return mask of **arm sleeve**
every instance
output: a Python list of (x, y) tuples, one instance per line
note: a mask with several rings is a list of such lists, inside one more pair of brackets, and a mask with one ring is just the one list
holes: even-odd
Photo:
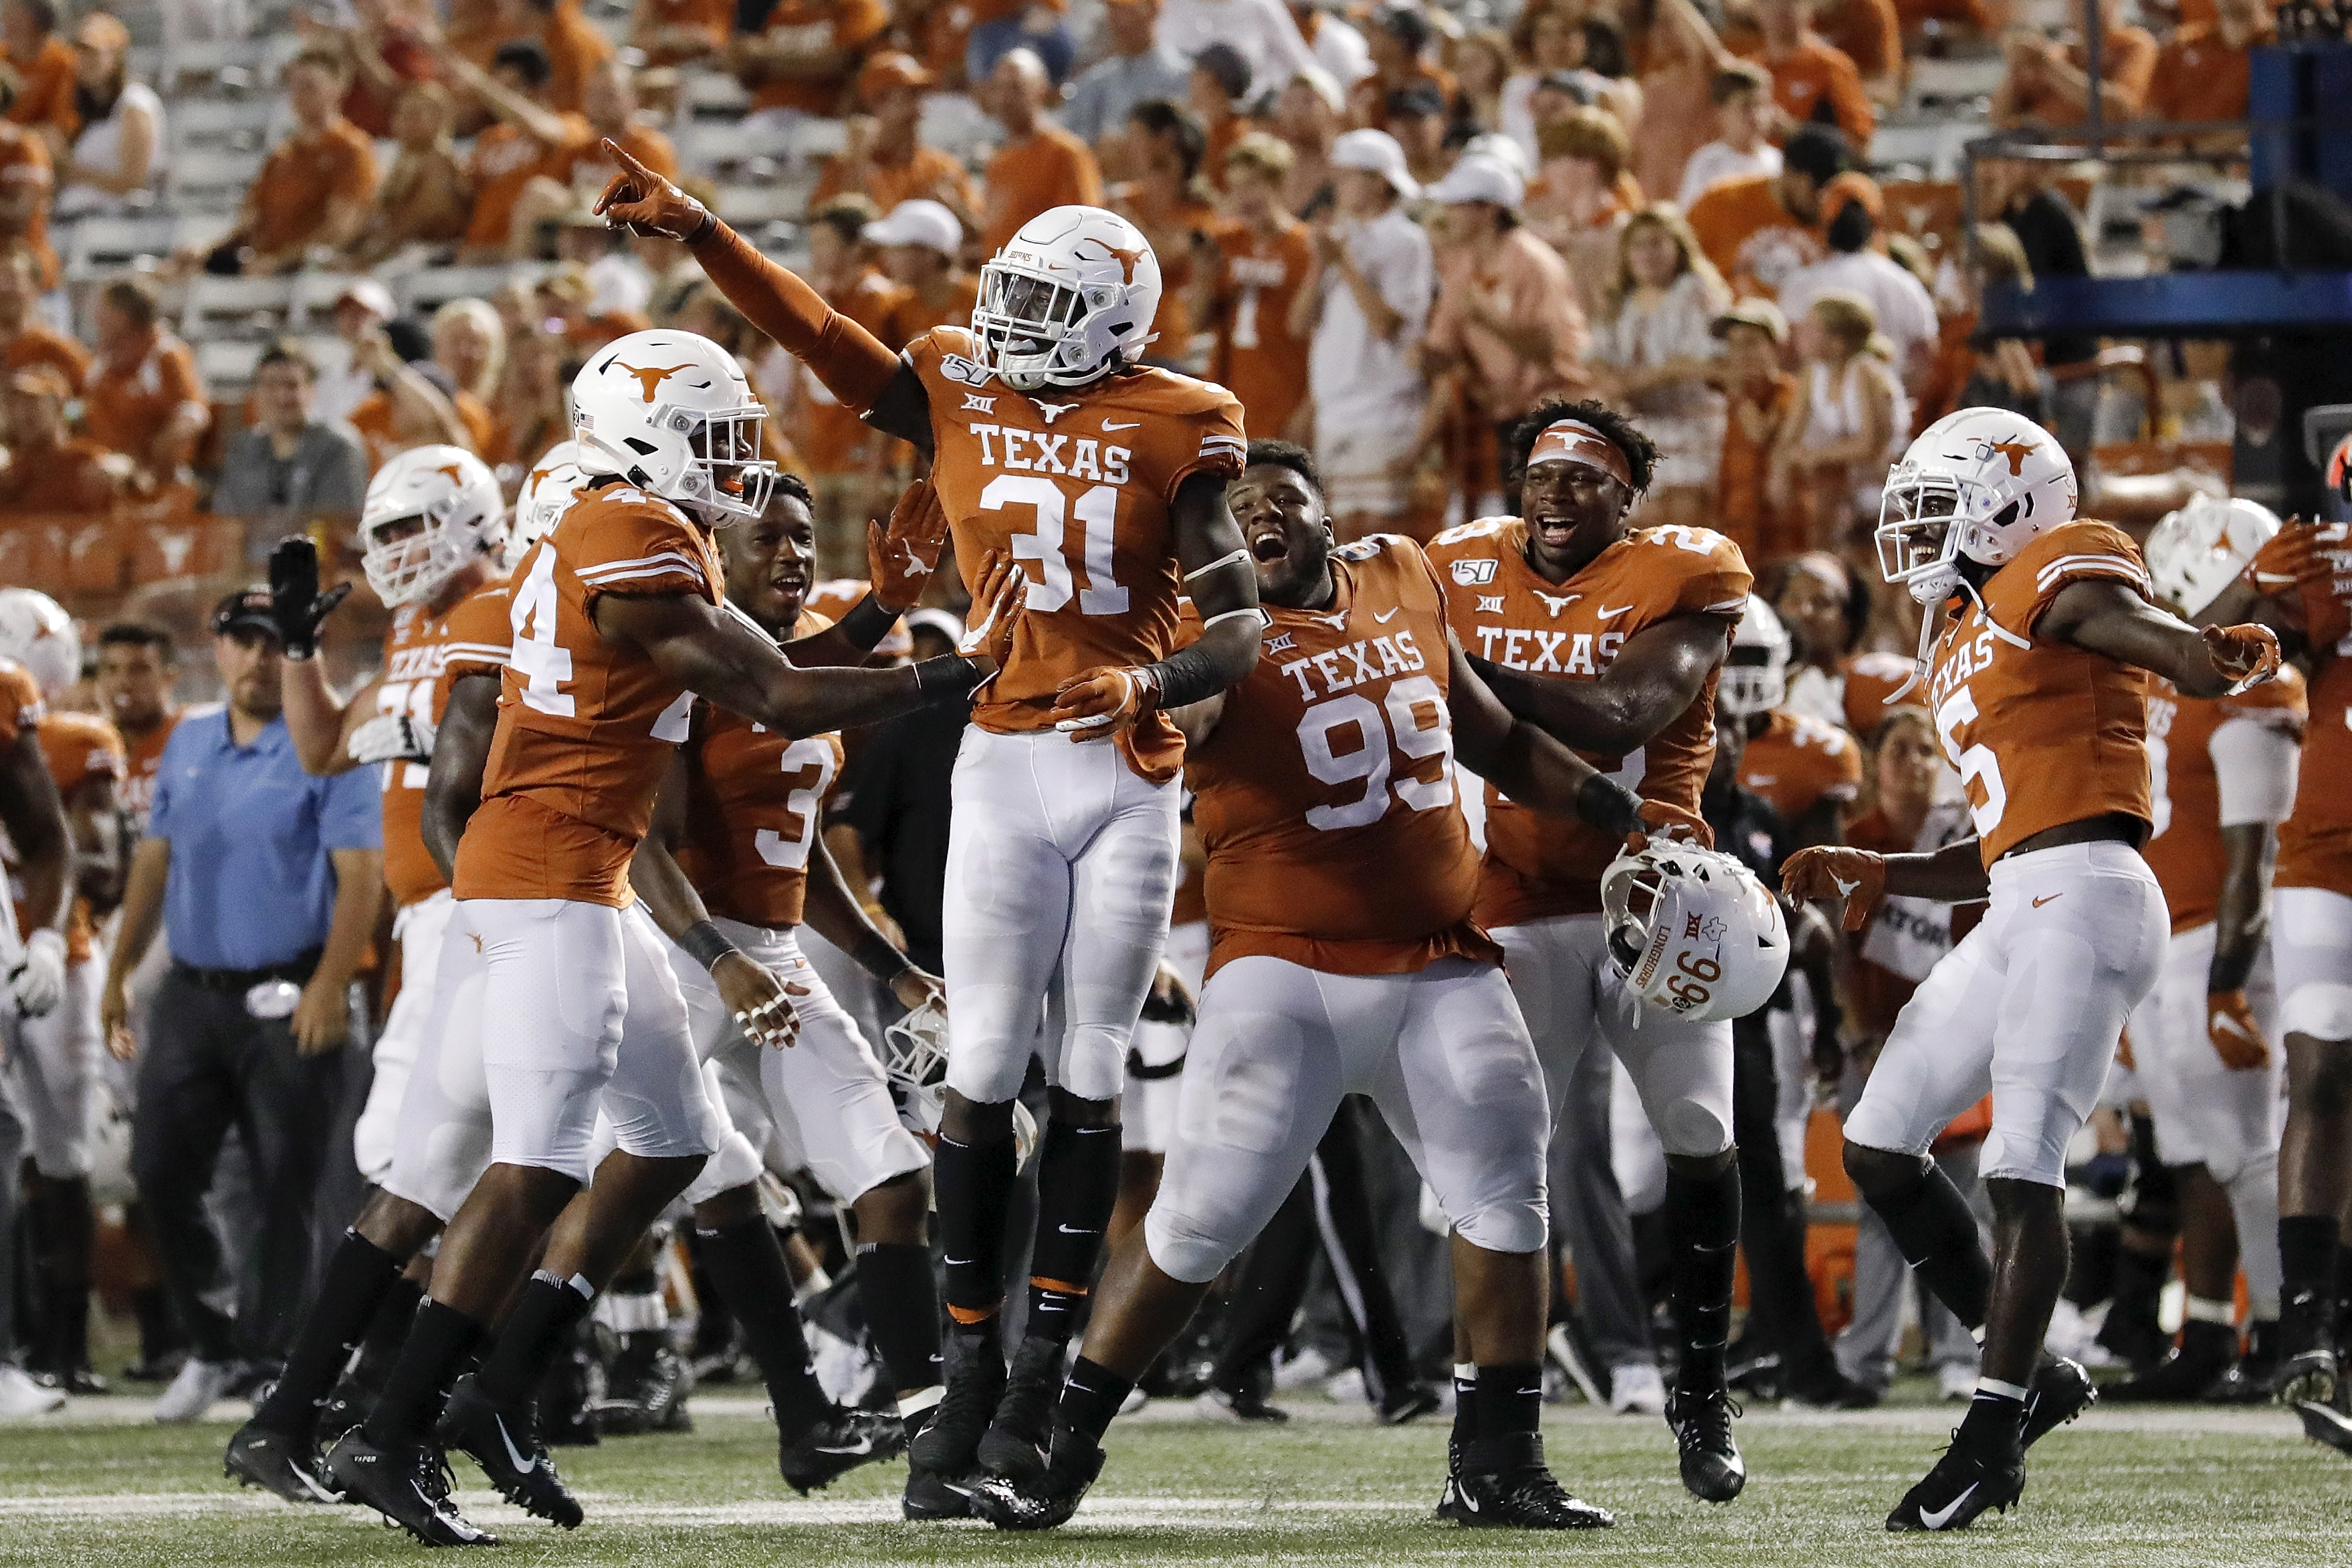
[(382, 790), (377, 768), (354, 768), (315, 782), (321, 794), (320, 841), (326, 851), (382, 849)]
[(835, 310), (803, 280), (764, 256), (724, 222), (715, 225), (712, 235), (693, 248), (693, 255), (724, 296), (751, 324), (803, 361), (843, 405), (862, 415), (870, 410), (897, 373), (899, 361), (874, 335)]
[(2226, 719), (2212, 734), (2208, 746), (2217, 772), (2221, 827), (2281, 823), (2292, 813), (2296, 791), (2299, 743), (2293, 730), (2283, 724), (2249, 715)]

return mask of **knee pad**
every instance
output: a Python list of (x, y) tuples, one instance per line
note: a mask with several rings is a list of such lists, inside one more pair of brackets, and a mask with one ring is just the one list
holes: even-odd
[(1994, 1123), (1981, 1147), (1979, 1173), (1984, 1179), (2006, 1178), (2065, 1188), (2065, 1150), (2084, 1122), (2060, 1096), (2019, 1091), (1996, 1098)]
[(1247, 1243), (1247, 1237), (1235, 1240), (1207, 1234), (1207, 1228), (1188, 1217), (1176, 1214), (1166, 1204), (1155, 1203), (1144, 1220), (1146, 1249), (1153, 1264), (1171, 1278), (1188, 1284), (1204, 1284), (1215, 1279)]
[(1528, 1254), (1545, 1247), (1549, 1235), (1548, 1207), (1541, 1196), (1534, 1198), (1493, 1202), (1453, 1221), (1454, 1229), (1465, 1240), (1483, 1250), (1504, 1254)]
[(1054, 1071), (1048, 1072), (1048, 1083), (1085, 1101), (1107, 1101), (1118, 1097), (1126, 1083), (1126, 1052), (1132, 1030), (1116, 1030), (1105, 1024), (1073, 1025)]
[(719, 1141), (719, 1145), (682, 1195), (680, 1200), (691, 1208), (726, 1193), (752, 1184), (761, 1173), (762, 1166), (756, 1149), (741, 1132), (734, 1130)]
[(1660, 1143), (1670, 1156), (1706, 1157), (1719, 1155), (1732, 1145), (1732, 1130), (1726, 1117), (1712, 1107), (1694, 1098), (1680, 1098), (1667, 1105), (1657, 1127)]
[(2328, 981), (2313, 981), (2298, 986), (2284, 1000), (2279, 1016), (2282, 1032), (2336, 1041), (2352, 1040), (2352, 984)]

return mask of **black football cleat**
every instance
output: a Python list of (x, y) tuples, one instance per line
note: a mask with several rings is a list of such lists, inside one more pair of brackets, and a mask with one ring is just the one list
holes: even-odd
[(1955, 1428), (1953, 1441), (1927, 1477), (1909, 1490), (1885, 1521), (1888, 1531), (1953, 1531), (1964, 1529), (1989, 1508), (2004, 1511), (2020, 1499), (2024, 1482), (2023, 1447), (1994, 1451), (1962, 1441), (1961, 1432)]
[(2238, 1353), (2237, 1331), (2231, 1325), (2191, 1321), (2184, 1325), (2180, 1343), (2149, 1372), (2108, 1388), (2101, 1397), (2115, 1404), (2181, 1403), (2202, 1400), (2229, 1370)]
[(971, 1512), (1003, 1531), (1037, 1531), (1058, 1527), (1074, 1514), (1090, 1486), (1099, 1474), (1106, 1456), (1101, 1447), (1087, 1442), (1067, 1427), (1058, 1427), (1051, 1436), (1046, 1460), (1034, 1476), (1018, 1479), (1002, 1475), (982, 1476), (970, 1493)]
[(537, 1430), (536, 1412), (530, 1409), (503, 1410), (482, 1393), (470, 1375), (457, 1384), (436, 1434), (446, 1448), (463, 1450), (475, 1459), (502, 1498), (529, 1513), (566, 1530), (576, 1529), (584, 1517), (583, 1510), (564, 1486)]
[(1275, 1385), (1270, 1366), (1261, 1364), (1244, 1371), (1237, 1383), (1212, 1383), (1198, 1395), (1193, 1405), (1198, 1413), (1212, 1419), (1249, 1423), (1281, 1423), (1289, 1420), (1288, 1413), (1271, 1402)]
[(1579, 1530), (1613, 1527), (1615, 1520), (1606, 1510), (1579, 1500), (1564, 1489), (1545, 1465), (1542, 1437), (1531, 1433), (1506, 1439), (1481, 1439), (1465, 1447), (1459, 1474), (1450, 1478), (1438, 1507), (1438, 1516), (1468, 1528), (1545, 1530)]
[(1872, 1385), (1848, 1378), (1832, 1367), (1817, 1380), (1785, 1386), (1783, 1403), (1808, 1408), (1832, 1410), (1857, 1410), (1874, 1408), (1883, 1401), (1883, 1390)]
[(316, 1438), (321, 1451), (331, 1448), (345, 1433), (365, 1421), (381, 1392), (347, 1374), (340, 1379), (318, 1411)]
[(1744, 1488), (1746, 1474), (1744, 1462), (1731, 1431), (1731, 1419), (1740, 1413), (1722, 1385), (1687, 1390), (1679, 1385), (1669, 1400), (1664, 1418), (1678, 1442), (1681, 1477), (1686, 1490), (1705, 1501), (1726, 1502), (1737, 1498)]
[(975, 1450), (979, 1468), (994, 1475), (1026, 1481), (1041, 1476), (1047, 1463), (1047, 1448), (1053, 1437), (1054, 1415), (1066, 1376), (1067, 1349), (1061, 1341), (1024, 1336), (1012, 1361), (1003, 1390), (991, 1423)]
[(894, 1414), (835, 1406), (799, 1436), (779, 1441), (779, 1468), (783, 1479), (801, 1495), (823, 1488), (838, 1476), (862, 1466), (895, 1458), (908, 1448), (904, 1423)]
[(2066, 1357), (2054, 1357), (2037, 1370), (2030, 1386), (2021, 1446), (2027, 1449), (2056, 1427), (2071, 1422), (2098, 1399), (2100, 1396), (2087, 1371), (2078, 1363)]
[(451, 1479), (445, 1455), (432, 1444), (419, 1443), (402, 1448), (378, 1448), (360, 1427), (346, 1434), (326, 1456), (327, 1480), (350, 1501), (370, 1507), (429, 1547), (494, 1546), (499, 1538), (465, 1520), (449, 1500)]
[(910, 1470), (901, 1511), (908, 1520), (931, 1521), (971, 1517), (971, 1479), (979, 1469), (978, 1448), (999, 1406), (1007, 1380), (1006, 1367), (992, 1333), (950, 1333), (946, 1348), (945, 1393), (932, 1409), (930, 1420), (907, 1447)]
[(1401, 1426), (1438, 1411), (1442, 1407), (1443, 1400), (1437, 1389), (1428, 1383), (1418, 1380), (1388, 1391), (1376, 1408), (1376, 1419), (1381, 1426)]
[(2270, 1382), (2274, 1396), (2281, 1403), (2326, 1405), (2335, 1400), (2340, 1368), (2333, 1341), (2329, 1302), (2314, 1292), (2305, 1291), (2284, 1301), (2280, 1319), (2278, 1364)]
[(2306, 1401), (2295, 1406), (2306, 1437), (2333, 1448), (2347, 1455), (2352, 1455), (2352, 1418), (2326, 1405)]
[(294, 1504), (336, 1504), (344, 1500), (326, 1480), (316, 1446), (262, 1426), (258, 1421), (247, 1421), (231, 1438), (223, 1459), (226, 1475), (244, 1485), (266, 1490)]

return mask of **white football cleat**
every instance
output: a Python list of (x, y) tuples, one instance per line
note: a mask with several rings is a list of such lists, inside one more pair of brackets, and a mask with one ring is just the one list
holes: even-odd
[(0, 1417), (31, 1416), (51, 1413), (64, 1406), (67, 1401), (63, 1392), (43, 1386), (13, 1364), (0, 1363)]
[(1655, 1365), (1647, 1364), (1627, 1364), (1612, 1369), (1608, 1406), (1613, 1413), (1663, 1416), (1666, 1404), (1666, 1395), (1661, 1374)]
[(155, 1421), (166, 1424), (192, 1423), (202, 1420), (215, 1404), (225, 1398), (236, 1371), (232, 1364), (209, 1363), (192, 1358), (184, 1364), (178, 1375), (156, 1401), (153, 1409)]

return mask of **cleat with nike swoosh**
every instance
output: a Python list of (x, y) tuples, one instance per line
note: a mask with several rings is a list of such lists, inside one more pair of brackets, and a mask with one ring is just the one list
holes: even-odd
[(252, 1420), (236, 1431), (225, 1452), (225, 1473), (241, 1484), (268, 1490), (289, 1502), (300, 1504), (335, 1504), (344, 1500), (327, 1480), (315, 1446)]
[(446, 1458), (438, 1448), (427, 1442), (384, 1449), (369, 1441), (363, 1426), (348, 1432), (328, 1453), (325, 1463), (328, 1481), (350, 1501), (371, 1508), (428, 1546), (495, 1546), (499, 1538), (467, 1521), (449, 1501), (450, 1478)]
[(988, 1429), (975, 1450), (982, 1469), (1024, 1483), (1042, 1473), (1046, 1464), (1046, 1449), (1054, 1430), (1054, 1415), (1066, 1371), (1067, 1348), (1061, 1341), (1025, 1335), (1013, 1358), (1003, 1392)]
[(1465, 1447), (1461, 1473), (1450, 1479), (1437, 1509), (1440, 1517), (1469, 1528), (1546, 1530), (1575, 1530), (1610, 1528), (1616, 1522), (1610, 1511), (1577, 1499), (1561, 1485), (1545, 1465), (1541, 1436), (1530, 1433), (1506, 1438), (1481, 1438)]
[(2087, 1370), (2072, 1359), (2058, 1355), (2036, 1370), (2031, 1384), (2021, 1446), (2027, 1449), (2055, 1427), (2074, 1420), (2100, 1396)]
[(930, 1420), (908, 1445), (908, 1478), (901, 1511), (909, 1520), (931, 1521), (969, 1518), (971, 1481), (979, 1468), (977, 1448), (998, 1406), (1006, 1381), (1006, 1370), (992, 1320), (975, 1329), (957, 1328), (946, 1337), (945, 1394), (932, 1408)]
[(567, 1531), (579, 1527), (585, 1511), (562, 1483), (538, 1433), (535, 1409), (502, 1410), (480, 1391), (471, 1375), (457, 1384), (436, 1434), (446, 1447), (462, 1450), (474, 1458), (502, 1499)]
[(896, 1457), (908, 1447), (904, 1425), (896, 1415), (835, 1406), (797, 1437), (779, 1442), (779, 1468), (784, 1480), (802, 1495), (821, 1488), (849, 1470)]
[(1964, 1530), (1986, 1510), (2005, 1511), (2019, 1500), (2025, 1481), (2022, 1446), (1996, 1449), (1964, 1441), (1960, 1430), (1955, 1429), (1953, 1441), (1926, 1478), (1911, 1489), (1885, 1520), (1888, 1531), (1934, 1531)]
[(1106, 1454), (1099, 1445), (1087, 1442), (1068, 1427), (1056, 1425), (1049, 1437), (1049, 1449), (1034, 1476), (1020, 1479), (1003, 1476), (981, 1477), (970, 1492), (971, 1511), (1003, 1531), (1034, 1531), (1056, 1528), (1072, 1517), (1102, 1468)]

